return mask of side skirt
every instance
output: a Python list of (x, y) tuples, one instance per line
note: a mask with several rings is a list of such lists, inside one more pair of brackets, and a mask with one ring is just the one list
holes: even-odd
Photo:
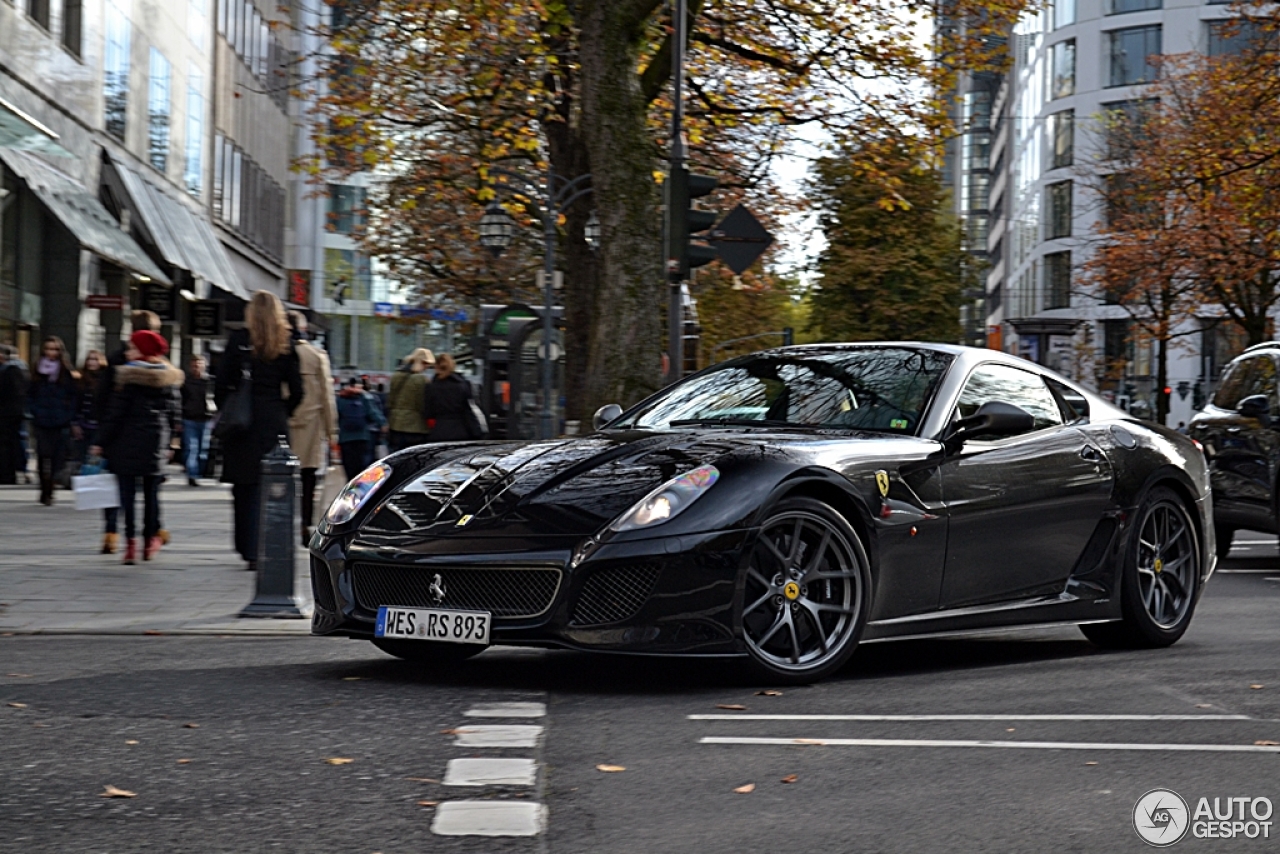
[(862, 642), (934, 636), (961, 633), (985, 632), (1004, 629), (1025, 629), (1048, 625), (1065, 625), (1115, 620), (1120, 617), (1118, 600), (1087, 600), (1066, 593), (1053, 596), (955, 609), (873, 622), (868, 624), (863, 634)]

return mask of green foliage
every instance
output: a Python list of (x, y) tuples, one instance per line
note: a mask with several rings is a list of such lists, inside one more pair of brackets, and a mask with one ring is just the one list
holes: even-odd
[(831, 341), (894, 340), (958, 341), (961, 335), (959, 312), (963, 290), (979, 286), (978, 272), (970, 256), (961, 249), (961, 228), (947, 210), (947, 197), (937, 171), (917, 165), (904, 151), (892, 168), (900, 198), (892, 207), (883, 203), (882, 185), (857, 168), (859, 151), (847, 149), (818, 163), (813, 188), (828, 246), (819, 260), (819, 281), (811, 299), (810, 330)]

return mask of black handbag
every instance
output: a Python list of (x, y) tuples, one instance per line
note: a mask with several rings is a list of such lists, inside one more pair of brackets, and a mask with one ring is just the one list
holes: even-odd
[(241, 382), (228, 396), (216, 417), (216, 421), (212, 429), (213, 435), (222, 442), (232, 441), (247, 434), (251, 426), (253, 418), (251, 372), (247, 366), (242, 369)]

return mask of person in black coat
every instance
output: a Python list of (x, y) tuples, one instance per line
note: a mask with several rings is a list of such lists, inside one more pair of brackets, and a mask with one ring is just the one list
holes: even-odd
[(113, 371), (114, 388), (106, 415), (99, 427), (99, 445), (90, 449), (91, 454), (104, 451), (117, 478), (125, 523), (126, 546), (123, 563), (132, 565), (137, 557), (135, 499), (138, 481), (141, 477), (144, 509), (143, 532), (143, 560), (150, 560), (159, 552), (162, 542), (159, 533), (159, 489), (173, 428), (180, 420), (180, 389), (185, 375), (162, 357), (168, 352), (168, 345), (158, 333), (148, 330), (138, 330), (130, 338), (135, 357)]
[[(229, 337), (215, 381), (215, 402), (221, 413), (226, 411), (226, 398), (243, 382), (243, 373), (248, 370), (252, 391), (252, 423), (243, 434), (225, 442), (221, 481), (232, 484), (234, 511), (234, 545), (251, 572), (257, 570), (259, 493), (262, 459), (276, 446), (279, 436), (288, 436), (288, 419), (301, 402), (303, 393), (299, 364), (281, 301), (269, 292), (257, 291), (246, 308), (246, 328), (237, 330)], [(287, 397), (282, 395), (282, 388), (288, 387)]]
[(28, 381), (27, 373), (18, 359), (16, 350), (10, 345), (0, 343), (0, 484), (16, 484), (18, 471), (25, 468), (25, 459), (20, 436), (25, 410)]
[(73, 432), (79, 438), (79, 428), (75, 426), (79, 394), (79, 375), (73, 368), (62, 340), (55, 336), (49, 336), (42, 341), (41, 358), (36, 364), (27, 393), (27, 401), (35, 429), (40, 485), (40, 502), (47, 506), (52, 506), (55, 480), (67, 457)]
[(456, 361), (448, 354), (440, 354), (436, 360), (436, 379), (425, 387), (424, 404), (424, 417), (431, 426), (426, 441), (435, 442), (461, 441), (483, 438), (484, 433), (471, 411), (472, 392), (470, 383), (456, 373)]

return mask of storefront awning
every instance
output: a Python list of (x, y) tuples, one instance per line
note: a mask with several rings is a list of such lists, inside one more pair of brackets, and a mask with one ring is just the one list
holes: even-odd
[(0, 97), (0, 148), (9, 148), (19, 150), (32, 151), (60, 156), (72, 156), (69, 152), (59, 144), (59, 135), (15, 106)]
[(173, 266), (183, 269), (246, 301), (249, 297), (209, 222), (117, 158), (111, 157), (111, 164), (128, 194), (130, 205), (162, 257)]
[(131, 237), (123, 231), (97, 198), (80, 183), (25, 152), (0, 147), (0, 158), (27, 186), (55, 218), (65, 226), (83, 247), (126, 269), (160, 283), (171, 284), (169, 280)]

